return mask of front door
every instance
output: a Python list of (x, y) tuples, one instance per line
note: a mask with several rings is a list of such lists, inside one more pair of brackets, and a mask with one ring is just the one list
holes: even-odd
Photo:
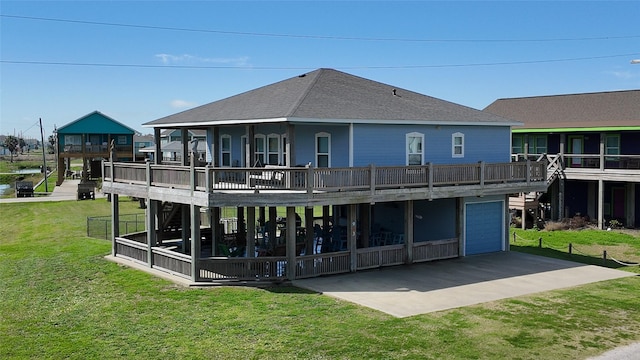
[[(584, 140), (582, 136), (571, 136), (569, 139), (569, 154), (583, 154), (583, 144)], [(576, 156), (571, 156), (570, 163), (571, 167), (582, 167), (582, 157)]]

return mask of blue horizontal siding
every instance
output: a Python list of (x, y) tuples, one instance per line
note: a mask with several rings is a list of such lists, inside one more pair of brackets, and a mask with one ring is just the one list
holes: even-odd
[[(480, 161), (491, 162), (508, 162), (510, 158), (510, 128), (506, 126), (444, 126), (422, 125), (354, 125), (354, 166), (364, 166), (372, 163), (381, 166), (406, 165), (406, 134), (413, 132), (424, 133), (424, 163), (444, 164), (471, 163)], [(452, 134), (458, 132), (464, 134), (464, 157), (456, 158), (452, 157)]]
[[(438, 164), (473, 163), (478, 161), (493, 162), (508, 162), (510, 158), (510, 128), (506, 126), (444, 126), (422, 125), (390, 125), (358, 124), (353, 126), (353, 166), (366, 166), (373, 164), (380, 166), (404, 166), (406, 162), (406, 134), (413, 132), (424, 133), (424, 163), (432, 162)], [(296, 124), (294, 128), (295, 136), (295, 165), (310, 163), (316, 167), (315, 150), (315, 134), (323, 132), (330, 134), (331, 140), (331, 167), (349, 167), (349, 125), (308, 125)], [(246, 130), (244, 126), (220, 127), (220, 135), (227, 134), (232, 136), (232, 163), (242, 164), (242, 145), (241, 138)], [(286, 125), (281, 124), (255, 126), (255, 134), (265, 135), (274, 134), (281, 135), (286, 133)], [(452, 133), (464, 133), (464, 157), (456, 158), (452, 157)]]

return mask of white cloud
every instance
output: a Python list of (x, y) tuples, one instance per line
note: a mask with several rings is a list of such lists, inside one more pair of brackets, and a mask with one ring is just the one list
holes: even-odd
[(617, 78), (622, 79), (629, 80), (627, 79), (632, 79), (636, 78), (640, 76), (640, 74), (635, 72), (629, 71), (608, 71), (605, 73), (612, 75)]
[(164, 54), (156, 54), (155, 57), (159, 59), (162, 63), (166, 65), (175, 64), (200, 64), (204, 63), (211, 64), (223, 64), (240, 67), (249, 66), (249, 56), (244, 56), (229, 58), (209, 58), (194, 56), (189, 54), (175, 55), (162, 53)]
[(186, 100), (175, 99), (170, 102), (171, 107), (176, 108), (189, 108), (193, 107), (197, 105), (195, 102), (186, 101)]

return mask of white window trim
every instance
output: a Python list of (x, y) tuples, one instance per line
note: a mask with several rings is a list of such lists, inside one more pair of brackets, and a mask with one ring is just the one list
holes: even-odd
[(405, 137), (406, 141), (405, 142), (405, 149), (406, 157), (405, 155), (406, 165), (409, 166), (409, 159), (410, 155), (419, 154), (417, 153), (409, 152), (409, 138), (411, 138), (415, 137), (420, 138), (421, 143), (422, 145), (421, 152), (419, 153), (421, 156), (420, 165), (424, 164), (424, 134), (422, 133), (414, 132), (410, 132), (412, 133), (407, 133)]
[[(232, 153), (232, 139), (231, 135), (225, 134), (221, 135), (220, 136), (220, 143), (219, 152), (220, 152), (219, 156), (220, 166), (223, 167), (231, 167), (233, 162)], [(228, 139), (229, 143), (229, 149), (228, 151), (224, 151), (222, 146), (223, 144), (223, 139)], [(223, 158), (225, 153), (229, 153), (229, 163), (228, 165), (224, 165)]]
[[(464, 134), (460, 132), (457, 132), (452, 134), (452, 140), (451, 138), (452, 144), (452, 158), (463, 158), (465, 152), (464, 147), (465, 149), (465, 143)], [(455, 141), (456, 139), (457, 138), (461, 138), (461, 143), (460, 145), (456, 145)], [(457, 146), (461, 148), (461, 151), (458, 155), (455, 150)]]
[[(327, 166), (331, 168), (331, 134), (325, 132), (315, 133), (314, 149), (315, 147), (315, 166), (319, 168), (318, 161), (318, 156), (321, 155), (328, 155)], [(318, 138), (322, 138), (320, 137), (326, 137), (328, 140), (328, 153), (319, 153), (318, 150)]]

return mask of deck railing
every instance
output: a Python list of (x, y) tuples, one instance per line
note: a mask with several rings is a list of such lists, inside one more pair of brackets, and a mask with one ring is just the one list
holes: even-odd
[(341, 252), (336, 252), (302, 256), (296, 258), (297, 265), (296, 270), (296, 278), (306, 278), (332, 274), (345, 273), (350, 271), (350, 253), (347, 251), (339, 251)]
[[(289, 261), (286, 256), (273, 256), (269, 257), (208, 257), (198, 259), (198, 281), (206, 282), (227, 281), (277, 281), (286, 280)], [(295, 278), (298, 279), (351, 272), (351, 253), (347, 251), (333, 252), (295, 257)], [(360, 270), (405, 264), (407, 260), (407, 253), (406, 244), (390, 245), (356, 249), (356, 270)], [(152, 260), (154, 269), (164, 271), (185, 278), (191, 278), (191, 256), (166, 248), (152, 247)], [(420, 262), (459, 257), (458, 238), (414, 243), (412, 248), (413, 262)], [(148, 248), (146, 244), (119, 237), (116, 241), (116, 256), (126, 258), (145, 265), (147, 264)]]
[(166, 271), (175, 275), (187, 278), (190, 278), (191, 274), (191, 256), (158, 247), (152, 247), (153, 267)]
[(115, 238), (115, 244), (116, 248), (115, 250), (116, 256), (126, 257), (137, 262), (147, 263), (147, 258), (148, 248), (147, 244), (138, 242), (137, 241), (119, 237)]
[(378, 189), (408, 187), (428, 187), (476, 184), (481, 185), (496, 183), (523, 182), (546, 182), (546, 161), (535, 162), (527, 161), (508, 163), (486, 163), (482, 162), (469, 164), (380, 167), (375, 166), (344, 168), (290, 168), (286, 167), (268, 168), (228, 168), (198, 167), (125, 163), (104, 163), (104, 180), (108, 181), (164, 187), (189, 188), (199, 191), (211, 192), (220, 190), (225, 191), (269, 188), (275, 189), (305, 191), (309, 192), (316, 191), (374, 190)]
[(459, 255), (459, 242), (458, 238), (441, 240), (418, 242), (414, 243), (413, 248), (413, 262), (419, 262), (437, 260), (458, 257)]
[(279, 280), (286, 279), (287, 257), (266, 257), (244, 258), (222, 257), (199, 258), (198, 263), (200, 270), (200, 276), (199, 280), (204, 281), (235, 280)]

